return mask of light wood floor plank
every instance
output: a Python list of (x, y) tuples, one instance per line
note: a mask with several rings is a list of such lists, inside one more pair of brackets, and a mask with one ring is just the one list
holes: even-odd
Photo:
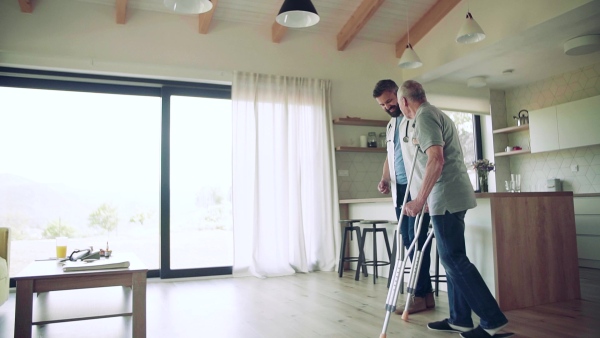
[[(149, 281), (147, 288), (147, 337), (280, 338), (312, 338), (316, 337), (337, 338), (379, 338), (385, 314), (385, 302), (387, 295), (386, 279), (381, 277), (376, 285), (372, 284), (372, 276), (355, 281), (353, 272), (349, 271), (340, 279), (335, 272), (322, 272), (264, 279), (249, 278), (223, 278), (192, 280)], [(513, 337), (530, 338), (595, 338), (600, 337), (600, 270), (580, 268), (582, 300), (550, 304), (506, 312), (510, 322), (506, 330), (517, 334)], [(131, 336), (129, 319), (113, 318), (100, 321), (87, 321), (83, 323), (66, 323), (34, 331), (48, 338), (90, 337), (91, 332), (94, 337), (127, 338)], [(407, 323), (394, 313), (390, 321), (387, 333), (387, 337), (402, 337), (425, 338), (432, 337), (449, 338), (459, 336), (454, 334), (434, 332), (426, 328), (427, 323), (448, 317), (447, 293), (440, 292), (435, 310), (410, 316)], [(6, 303), (0, 307), (0, 337), (12, 337), (14, 330), (14, 292)], [(68, 306), (77, 306), (77, 298)], [(400, 304), (405, 296), (400, 295)], [(88, 302), (83, 305), (94, 306)]]

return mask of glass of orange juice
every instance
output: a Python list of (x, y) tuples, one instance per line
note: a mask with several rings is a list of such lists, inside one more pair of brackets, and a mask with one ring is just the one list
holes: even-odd
[(57, 258), (66, 258), (67, 248), (67, 242), (68, 238), (66, 237), (57, 237), (56, 240), (56, 254)]

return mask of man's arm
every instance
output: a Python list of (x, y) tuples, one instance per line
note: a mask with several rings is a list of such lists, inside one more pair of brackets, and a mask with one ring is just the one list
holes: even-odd
[(423, 181), (417, 197), (405, 205), (404, 212), (406, 214), (413, 217), (420, 213), (433, 187), (441, 175), (444, 163), (443, 146), (435, 145), (428, 148), (426, 151), (428, 157), (425, 170)]
[(385, 194), (389, 194), (390, 190), (390, 175), (388, 161), (387, 156), (386, 158), (383, 166), (383, 170), (382, 177), (378, 185), (378, 189), (381, 193)]

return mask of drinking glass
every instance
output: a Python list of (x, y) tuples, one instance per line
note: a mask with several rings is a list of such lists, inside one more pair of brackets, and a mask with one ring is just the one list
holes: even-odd
[(56, 257), (59, 258), (66, 258), (67, 248), (67, 244), (68, 238), (66, 237), (57, 237), (56, 240)]
[(515, 192), (521, 193), (521, 176), (520, 174), (516, 174), (515, 177)]

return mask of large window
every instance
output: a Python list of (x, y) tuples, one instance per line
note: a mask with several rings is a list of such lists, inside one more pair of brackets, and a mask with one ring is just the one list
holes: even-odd
[[(231, 86), (224, 86), (45, 72), (32, 72), (26, 77), (0, 76), (0, 227), (8, 227), (12, 230), (10, 275), (14, 276), (31, 261), (55, 256), (55, 236), (69, 236), (67, 252), (92, 246), (96, 249), (108, 247), (115, 252), (135, 252), (151, 270), (148, 276), (178, 277), (230, 273), (233, 260), (231, 194)], [(185, 96), (165, 96), (165, 92), (191, 92)], [(61, 79), (51, 80), (40, 78), (57, 76)]]
[(454, 122), (458, 130), (460, 142), (462, 147), (464, 158), (464, 162), (472, 184), (474, 189), (478, 189), (478, 183), (476, 171), (472, 169), (472, 164), (476, 159), (481, 158), (481, 138), (479, 124), (479, 117), (470, 113), (452, 111), (444, 110), (444, 111)]

